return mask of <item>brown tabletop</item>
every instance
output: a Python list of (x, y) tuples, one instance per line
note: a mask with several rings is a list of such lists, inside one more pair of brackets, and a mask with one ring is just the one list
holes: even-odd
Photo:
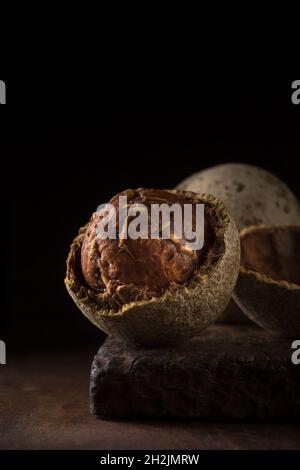
[(8, 364), (0, 367), (0, 449), (101, 449), (105, 450), (124, 449), (175, 449), (179, 450), (196, 449), (210, 450), (219, 449), (300, 449), (300, 423), (274, 422), (270, 423), (240, 422), (208, 422), (201, 420), (110, 420), (92, 417), (89, 411), (89, 375), (91, 362), (96, 349), (64, 353), (55, 352), (51, 354), (8, 357)]

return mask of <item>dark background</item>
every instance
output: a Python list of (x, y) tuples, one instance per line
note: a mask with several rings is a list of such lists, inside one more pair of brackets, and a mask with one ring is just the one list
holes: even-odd
[[(278, 175), (300, 196), (298, 163), (300, 155), (300, 107), (291, 103), (291, 80), (237, 80), (199, 83), (196, 93), (190, 95), (174, 92), (164, 95), (137, 95), (129, 91), (119, 94), (107, 88), (102, 95), (89, 89), (86, 93), (94, 111), (84, 109), (79, 104), (69, 103), (64, 111), (51, 111), (51, 96), (47, 96), (44, 108), (49, 111), (40, 111), (40, 94), (31, 109), (6, 106), (1, 128), (3, 241), (2, 252), (4, 283), (4, 300), (2, 304), (0, 322), (0, 338), (6, 341), (9, 349), (29, 351), (38, 348), (67, 348), (101, 341), (104, 335), (85, 319), (68, 296), (64, 286), (65, 262), (71, 240), (99, 204), (108, 200), (116, 193), (128, 187), (173, 187), (185, 177), (206, 167), (225, 162), (246, 162), (262, 166)], [(8, 87), (8, 102), (14, 91)]]

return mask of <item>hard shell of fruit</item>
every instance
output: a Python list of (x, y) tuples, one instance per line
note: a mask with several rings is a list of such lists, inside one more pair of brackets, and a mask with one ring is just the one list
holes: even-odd
[(258, 167), (246, 164), (238, 164), (230, 163), (209, 168), (194, 174), (182, 181), (177, 187), (187, 191), (193, 191), (199, 193), (211, 194), (222, 201), (232, 214), (239, 229), (252, 225), (263, 224), (296, 224), (300, 223), (300, 204), (296, 197), (283, 181), (274, 175), (263, 169)]
[(299, 253), (300, 237), (300, 226), (271, 226), (262, 225), (245, 228), (240, 232), (241, 248), (241, 264), (239, 278), (233, 296), (235, 300), (245, 314), (260, 326), (281, 335), (296, 338), (300, 337), (300, 257)]
[(204, 204), (214, 215), (214, 242), (216, 249), (208, 264), (200, 266), (194, 277), (181, 288), (174, 291), (167, 290), (159, 297), (154, 297), (149, 300), (135, 301), (123, 305), (117, 310), (105, 308), (97, 302), (90, 296), (85, 284), (81, 268), (81, 250), (86, 231), (88, 230), (89, 224), (81, 229), (78, 236), (73, 241), (67, 261), (67, 271), (65, 283), (69, 293), (79, 308), (90, 321), (109, 335), (115, 335), (133, 343), (152, 346), (159, 345), (173, 345), (198, 335), (215, 321), (229, 303), (238, 275), (240, 260), (239, 234), (235, 223), (225, 206), (217, 199), (209, 195), (200, 195), (180, 190), (168, 190), (169, 193), (191, 198), (199, 204)]
[[(252, 165), (231, 163), (215, 166), (194, 174), (182, 181), (177, 187), (186, 190), (211, 194), (220, 199), (230, 211), (239, 229), (252, 225), (263, 224), (300, 224), (300, 205), (297, 198), (284, 182), (274, 175), (263, 169)], [(244, 323), (249, 321), (232, 300), (220, 320), (226, 323)]]

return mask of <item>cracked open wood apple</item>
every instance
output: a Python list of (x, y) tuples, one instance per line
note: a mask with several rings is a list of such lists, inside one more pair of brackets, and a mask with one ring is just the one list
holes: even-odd
[(299, 250), (300, 242), (300, 225), (275, 225), (262, 225), (245, 228), (240, 232), (241, 252), (241, 264), (239, 278), (233, 295), (235, 300), (246, 315), (262, 327), (281, 335), (296, 338), (300, 337), (300, 254)]
[[(288, 186), (275, 175), (259, 167), (240, 163), (229, 163), (211, 167), (190, 176), (181, 182), (177, 187), (181, 189), (201, 193), (211, 194), (224, 202), (234, 218), (239, 230), (248, 226), (264, 224), (300, 224), (300, 205), (298, 199)], [(219, 318), (226, 323), (242, 323), (248, 320), (232, 299), (223, 316)]]
[[(199, 334), (216, 320), (228, 304), (238, 276), (240, 257), (239, 235), (236, 225), (225, 206), (217, 199), (208, 195), (201, 195), (181, 190), (159, 190), (139, 189), (125, 191), (115, 196), (110, 202), (118, 211), (119, 196), (126, 196), (128, 207), (134, 204), (141, 204), (150, 209), (151, 204), (166, 204), (170, 207), (176, 202), (183, 208), (185, 204), (191, 204), (194, 210), (197, 204), (204, 204), (204, 246), (200, 249), (191, 249), (187, 244), (185, 238), (179, 239), (174, 236), (174, 228), (171, 221), (170, 238), (124, 239), (117, 224), (116, 239), (99, 239), (97, 228), (103, 216), (102, 212), (95, 212), (90, 221), (73, 241), (67, 261), (67, 272), (65, 283), (70, 295), (83, 313), (97, 326), (108, 334), (118, 336), (135, 343), (146, 345), (164, 345), (175, 344)], [(191, 225), (195, 226), (195, 220), (193, 212)], [(151, 210), (149, 210), (148, 223), (151, 223)]]

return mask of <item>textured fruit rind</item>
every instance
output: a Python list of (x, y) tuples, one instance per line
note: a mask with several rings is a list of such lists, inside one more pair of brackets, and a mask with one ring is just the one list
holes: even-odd
[[(179, 184), (176, 188), (197, 192), (209, 193), (222, 200), (232, 214), (239, 229), (249, 226), (261, 224), (300, 224), (300, 205), (297, 198), (284, 182), (276, 176), (260, 167), (241, 163), (227, 163), (205, 169), (188, 177)], [(253, 315), (245, 316), (242, 311), (237, 308), (232, 301), (220, 319), (225, 323), (245, 323), (249, 317), (253, 319)]]
[[(241, 266), (238, 280), (234, 292), (233, 297), (237, 304), (248, 317), (260, 326), (281, 335), (295, 338), (300, 335), (300, 286), (283, 280), (275, 280), (264, 274), (245, 268)], [(247, 227), (240, 232), (241, 237), (252, 231), (263, 230), (270, 230), (273, 226), (260, 225), (260, 226)], [(293, 229), (293, 226), (284, 226), (285, 229)]]
[(82, 228), (79, 234), (72, 243), (67, 262), (67, 274), (65, 282), (68, 291), (79, 308), (90, 321), (109, 335), (117, 335), (128, 341), (145, 345), (172, 345), (199, 334), (215, 321), (228, 305), (237, 279), (240, 261), (240, 248), (238, 230), (230, 214), (220, 201), (209, 195), (197, 195), (193, 193), (180, 190), (170, 190), (170, 192), (176, 193), (189, 197), (196, 197), (199, 203), (204, 203), (214, 209), (218, 222), (216, 235), (223, 242), (223, 251), (208, 269), (185, 287), (174, 292), (166, 291), (161, 297), (141, 302), (134, 302), (124, 305), (117, 313), (103, 308), (97, 303), (88, 297), (79, 280), (76, 271), (75, 257), (81, 247), (86, 227)]
[(180, 189), (202, 193), (206, 193), (211, 194), (221, 200), (231, 212), (239, 229), (249, 226), (261, 224), (300, 224), (300, 205), (298, 199), (283, 181), (273, 174), (261, 168), (255, 166), (244, 164), (230, 164), (230, 163), (206, 169), (187, 178), (177, 186)]

